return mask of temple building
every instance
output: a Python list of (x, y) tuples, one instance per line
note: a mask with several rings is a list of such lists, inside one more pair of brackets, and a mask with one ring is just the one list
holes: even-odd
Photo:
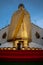
[(11, 22), (10, 25), (7, 26), (0, 30), (0, 48), (5, 48), (6, 50), (6, 48), (10, 49), (14, 48), (14, 50), (29, 50), (34, 49), (32, 50), (37, 49), (35, 50), (41, 49), (42, 51), (43, 47), (43, 32), (42, 34), (43, 30), (43, 29), (32, 23), (31, 22), (31, 18), (29, 12), (27, 11), (26, 10), (23, 4), (21, 4), (18, 6), (18, 10), (13, 14), (11, 18)]

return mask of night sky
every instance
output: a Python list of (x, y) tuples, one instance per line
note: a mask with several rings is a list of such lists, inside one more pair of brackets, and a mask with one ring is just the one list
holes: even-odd
[(31, 18), (31, 22), (37, 25), (42, 28), (43, 28), (43, 0), (0, 0), (0, 29), (1, 29), (6, 26), (10, 24), (12, 14), (18, 9), (18, 5), (21, 3), (23, 3), (25, 7), (25, 8), (30, 14)]

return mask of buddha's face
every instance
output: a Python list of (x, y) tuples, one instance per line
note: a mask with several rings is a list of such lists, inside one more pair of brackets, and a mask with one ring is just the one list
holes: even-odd
[(24, 8), (22, 6), (18, 9), (23, 10)]

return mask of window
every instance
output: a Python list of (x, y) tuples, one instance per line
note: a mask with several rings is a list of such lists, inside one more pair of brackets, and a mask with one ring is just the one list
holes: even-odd
[(0, 45), (1, 47), (1, 42)]
[(42, 38), (43, 40), (43, 37)]
[(4, 39), (5, 39), (7, 35), (6, 32), (2, 35), (3, 40)]
[(37, 32), (36, 31), (35, 35), (38, 40), (40, 38), (40, 34)]

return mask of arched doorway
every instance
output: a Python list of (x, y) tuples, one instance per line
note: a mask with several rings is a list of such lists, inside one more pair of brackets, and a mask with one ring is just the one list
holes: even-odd
[(17, 44), (17, 50), (21, 50), (22, 46), (21, 48), (21, 44), (23, 47), (23, 41), (19, 41)]

